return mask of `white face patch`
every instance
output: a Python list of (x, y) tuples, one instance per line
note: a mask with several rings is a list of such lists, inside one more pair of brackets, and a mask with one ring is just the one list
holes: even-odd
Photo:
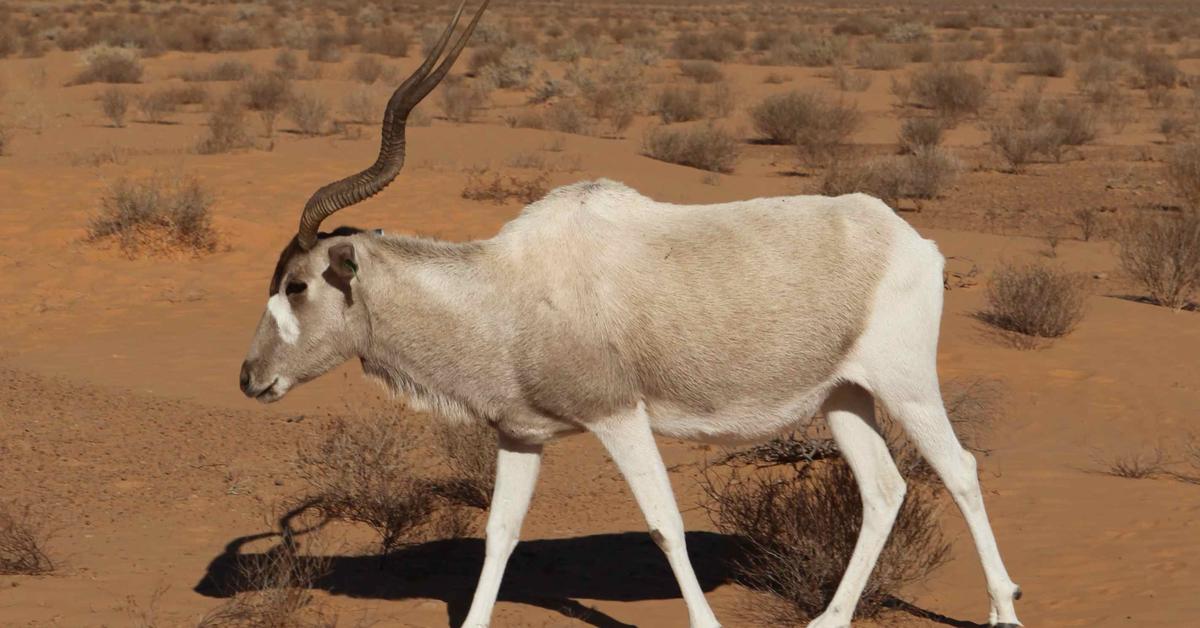
[(290, 345), (294, 345), (298, 339), (300, 331), (299, 323), (285, 294), (277, 293), (268, 299), (267, 310), (275, 322), (281, 340)]

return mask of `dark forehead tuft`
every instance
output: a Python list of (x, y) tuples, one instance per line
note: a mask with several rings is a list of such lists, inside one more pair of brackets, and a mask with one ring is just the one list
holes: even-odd
[[(294, 236), (281, 252), (270, 283), (268, 297), (273, 296), (279, 292), (283, 277), (289, 264), (294, 257), (306, 253), (299, 247), (298, 237)], [(333, 237), (347, 236), (363, 232), (363, 229), (347, 226), (339, 226), (330, 233), (322, 232), (318, 233), (318, 240)]]

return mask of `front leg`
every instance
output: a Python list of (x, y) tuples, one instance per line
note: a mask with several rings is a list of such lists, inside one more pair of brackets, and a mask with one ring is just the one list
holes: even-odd
[(666, 555), (674, 573), (686, 604), (692, 628), (719, 628), (719, 623), (706, 601), (687, 554), (683, 525), (666, 469), (653, 437), (644, 404), (640, 401), (636, 408), (616, 416), (610, 417), (590, 427), (600, 440), (626, 479), (649, 525), (651, 537)]
[(469, 612), (463, 626), (467, 628), (478, 628), (488, 626), (508, 558), (517, 544), (523, 519), (528, 509), (540, 466), (542, 446), (520, 444), (500, 434), (495, 486), (487, 523), (485, 560)]

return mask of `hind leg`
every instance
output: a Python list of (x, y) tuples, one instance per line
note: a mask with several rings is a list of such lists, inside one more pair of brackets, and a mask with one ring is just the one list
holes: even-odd
[(827, 609), (809, 624), (809, 628), (845, 627), (849, 625), (862, 592), (890, 533), (906, 492), (904, 480), (898, 471), (874, 420), (874, 404), (871, 395), (858, 386), (846, 385), (836, 389), (825, 403), (828, 424), (843, 456), (853, 472), (863, 503), (862, 524), (856, 544), (842, 579)]
[(935, 379), (918, 388), (924, 392), (915, 394), (911, 388), (902, 395), (880, 394), (881, 402), (904, 428), (910, 438), (946, 486), (965, 519), (976, 546), (986, 579), (991, 603), (989, 621), (991, 625), (1015, 627), (1021, 625), (1015, 613), (1014, 602), (1021, 594), (1020, 588), (1010, 579), (1002, 560), (986, 512), (979, 484), (975, 458), (961, 446), (947, 417)]

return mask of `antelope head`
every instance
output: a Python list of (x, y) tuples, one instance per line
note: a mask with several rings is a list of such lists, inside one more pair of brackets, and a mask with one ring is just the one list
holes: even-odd
[(365, 242), (380, 234), (342, 226), (328, 233), (318, 232), (322, 221), (333, 213), (377, 194), (396, 177), (404, 164), (406, 119), (414, 107), (434, 89), (448, 72), (467, 43), (489, 2), (483, 0), (467, 27), (446, 53), (446, 49), (467, 3), (463, 0), (440, 38), (420, 67), (395, 90), (388, 103), (383, 117), (380, 153), (374, 163), (364, 170), (319, 188), (308, 200), (301, 215), (298, 232), (281, 253), (270, 283), (266, 312), (262, 315), (240, 374), (240, 389), (248, 396), (267, 403), (281, 399), (291, 388), (319, 376), (356, 355), (369, 331), (369, 321), (361, 300), (355, 297), (363, 275), (372, 272), (368, 261), (360, 253)]

